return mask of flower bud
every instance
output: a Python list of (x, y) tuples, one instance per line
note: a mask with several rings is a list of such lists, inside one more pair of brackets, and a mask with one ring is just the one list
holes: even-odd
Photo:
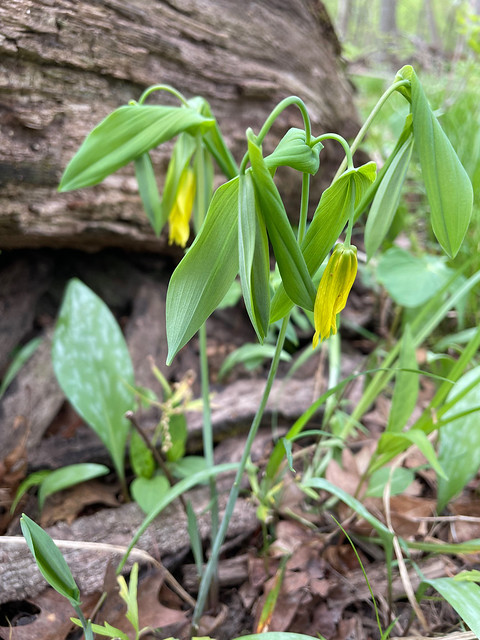
[(321, 279), (316, 296), (314, 308), (314, 317), (315, 333), (313, 339), (313, 349), (317, 346), (319, 339), (323, 340), (337, 332), (336, 315), (345, 307), (347, 299), (357, 273), (357, 247), (340, 243), (335, 246)]

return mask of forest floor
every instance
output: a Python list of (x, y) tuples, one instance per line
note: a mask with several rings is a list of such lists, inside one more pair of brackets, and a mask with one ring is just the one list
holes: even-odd
[[(126, 548), (144, 516), (135, 503), (125, 503), (114, 473), (51, 496), (40, 514), (34, 489), (23, 498), (12, 516), (9, 510), (19, 485), (32, 472), (79, 462), (109, 463), (108, 452), (70, 407), (55, 384), (48, 346), (65, 284), (70, 277), (80, 277), (112, 308), (124, 331), (140, 385), (155, 386), (147, 356), (151, 356), (169, 379), (179, 381), (191, 368), (196, 372), (197, 345), (195, 340), (182, 351), (171, 368), (165, 369), (164, 297), (169, 264), (159, 258), (110, 252), (88, 256), (76, 252), (30, 251), (7, 255), (2, 268), (5, 308), (0, 324), (0, 347), (0, 368), (5, 368), (12, 348), (39, 334), (45, 342), (18, 375), (0, 402), (0, 497), (0, 627), (0, 639), (72, 640), (80, 636), (70, 621), (73, 612), (69, 603), (47, 588), (20, 539), (19, 516), (24, 512), (43, 525), (55, 539), (73, 542), (74, 548), (62, 548), (80, 587), (85, 614), (100, 624), (106, 621), (133, 637), (113, 572), (120, 556), (118, 548)], [(257, 516), (258, 498), (246, 481), (219, 564), (218, 603), (206, 611), (197, 634), (225, 640), (257, 631), (292, 631), (333, 640), (380, 638), (372, 594), (378, 608), (378, 621), (384, 631), (394, 619), (391, 637), (444, 635), (458, 630), (458, 615), (439, 597), (424, 597), (414, 613), (409, 597), (424, 579), (456, 575), (460, 570), (479, 568), (479, 554), (457, 556), (411, 550), (410, 557), (391, 560), (392, 578), (390, 583), (385, 553), (371, 526), (343, 503), (332, 501), (323, 490), (307, 496), (297, 481), (309, 470), (318, 452), (314, 436), (293, 445), (295, 474), (287, 470), (263, 527)], [(480, 538), (480, 505), (475, 498), (479, 479), (473, 480), (444, 517), (436, 517), (436, 476), (420, 453), (413, 451), (403, 461), (403, 468), (415, 470), (415, 479), (402, 494), (389, 496), (387, 491), (367, 497), (358, 485), (387, 421), (390, 398), (381, 394), (352, 438), (327, 461), (324, 477), (349, 495), (357, 495), (367, 510), (405, 540), (416, 542), (459, 542)], [(138, 596), (140, 625), (160, 630), (144, 637), (188, 637), (198, 581), (181, 505), (171, 504), (137, 545), (144, 552), (131, 559), (141, 563)], [(207, 325), (213, 396), (212, 400), (216, 463), (238, 461), (266, 374), (266, 365), (249, 372), (240, 364), (226, 380), (218, 381), (218, 372), (227, 354), (254, 337), (241, 304), (215, 313)], [(272, 426), (281, 436), (328, 386), (325, 352), (320, 351), (289, 377), (290, 364), (285, 362), (251, 457), (261, 476), (272, 448)], [(346, 308), (342, 336), (342, 377), (365, 368), (374, 345), (348, 330), (350, 320), (384, 337), (389, 309), (358, 282)], [(208, 553), (210, 528), (207, 491), (200, 487), (187, 495), (198, 514), (204, 549)], [(201, 414), (188, 413), (188, 453), (198, 454), (201, 436)], [(362, 394), (361, 377), (349, 384), (342, 399), (342, 410), (348, 412)], [(434, 390), (432, 381), (422, 378), (417, 411), (424, 409)], [(233, 476), (219, 477), (220, 503), (224, 504)], [(148, 431), (159, 417), (148, 412), (140, 418)], [(310, 420), (307, 429), (322, 429), (321, 411)], [(312, 336), (299, 332), (299, 347), (307, 346)], [(271, 613), (265, 613), (276, 589), (279, 593)], [(356, 552), (333, 518), (339, 521), (354, 543)], [(101, 608), (97, 607), (103, 591), (109, 593)], [(192, 391), (199, 396), (198, 374)], [(99, 543), (95, 549), (83, 543)]]

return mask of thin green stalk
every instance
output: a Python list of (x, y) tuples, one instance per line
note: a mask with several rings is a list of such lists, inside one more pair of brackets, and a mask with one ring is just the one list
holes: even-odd
[[(307, 145), (312, 145), (311, 134), (311, 124), (307, 109), (303, 101), (298, 96), (291, 96), (281, 101), (272, 111), (266, 120), (259, 133), (256, 137), (256, 142), (260, 146), (275, 121), (283, 110), (292, 105), (296, 105), (300, 110), (304, 122), (305, 132), (305, 140)], [(249, 157), (247, 152), (244, 156), (240, 165), (239, 173), (244, 174)]]
[(156, 91), (165, 91), (173, 95), (178, 98), (183, 105), (189, 107), (188, 102), (184, 96), (177, 90), (173, 87), (169, 85), (165, 84), (158, 84), (150, 87), (146, 89), (139, 99), (137, 104), (143, 104), (149, 95)]
[[(202, 400), (203, 422), (202, 428), (203, 448), (207, 469), (214, 466), (213, 431), (211, 415), (209, 376), (209, 372), (207, 352), (207, 343), (206, 324), (202, 323), (198, 333), (199, 337), (200, 365)], [(218, 495), (215, 476), (209, 479), (209, 484), (211, 503), (211, 539), (215, 540), (218, 534), (219, 522), (219, 514)], [(213, 569), (212, 589), (211, 591), (212, 599), (216, 596), (218, 588), (216, 570), (216, 563)]]
[(94, 640), (93, 632), (92, 630), (90, 621), (86, 621), (80, 606), (73, 606), (81, 623), (84, 631), (85, 636), (85, 640)]
[(225, 538), (230, 520), (240, 491), (240, 485), (255, 437), (257, 433), (278, 368), (283, 347), (289, 319), (289, 313), (283, 320), (277, 339), (276, 349), (260, 404), (251, 426), (235, 478), (229, 496), (222, 521), (218, 532), (213, 544), (211, 554), (202, 577), (195, 610), (193, 615), (192, 624), (194, 631), (198, 630), (199, 621), (204, 609), (210, 587), (218, 561), (220, 550)]
[[(357, 150), (370, 126), (378, 113), (390, 96), (398, 89), (403, 86), (408, 86), (411, 82), (407, 80), (403, 80), (394, 83), (386, 90), (377, 103), (370, 114), (358, 133), (351, 146), (350, 147), (352, 155)], [(346, 165), (346, 159), (344, 159), (336, 173), (333, 182), (344, 172)]]
[[(335, 140), (341, 144), (344, 149), (345, 153), (345, 157), (344, 161), (347, 165), (347, 169), (350, 170), (354, 168), (353, 161), (353, 151), (345, 139), (341, 136), (337, 134), (333, 133), (327, 133), (313, 139), (312, 140), (312, 145), (322, 141), (330, 139)], [(339, 174), (337, 173), (336, 179)]]

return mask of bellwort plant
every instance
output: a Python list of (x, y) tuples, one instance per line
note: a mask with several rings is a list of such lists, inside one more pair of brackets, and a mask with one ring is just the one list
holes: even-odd
[[(133, 548), (141, 534), (166, 505), (199, 480), (209, 479), (212, 498), (212, 545), (210, 557), (202, 572), (196, 608), (193, 614), (193, 630), (197, 629), (215, 578), (219, 555), (235, 505), (249, 457), (278, 367), (291, 312), (295, 305), (313, 314), (315, 328), (313, 347), (337, 332), (337, 316), (344, 308), (357, 271), (357, 249), (351, 243), (353, 226), (361, 214), (370, 209), (364, 240), (370, 254), (378, 248), (387, 233), (397, 207), (413, 146), (419, 158), (429, 202), (431, 227), (441, 247), (450, 258), (457, 254), (470, 221), (473, 196), (470, 181), (429, 105), (420, 82), (412, 66), (404, 66), (379, 101), (351, 146), (337, 133), (313, 134), (307, 107), (299, 97), (287, 97), (276, 106), (258, 133), (246, 130), (245, 154), (238, 165), (230, 152), (208, 103), (201, 97), (188, 99), (168, 85), (156, 85), (146, 90), (139, 100), (118, 108), (93, 129), (67, 167), (59, 187), (62, 192), (97, 184), (111, 173), (133, 161), (143, 205), (156, 235), (169, 223), (169, 241), (186, 247), (192, 223), (195, 238), (170, 278), (166, 303), (168, 365), (198, 331), (199, 335), (203, 412), (204, 453), (208, 469), (176, 484), (147, 517), (128, 548)], [(275, 351), (259, 408), (252, 423), (221, 522), (218, 515), (209, 396), (205, 322), (221, 302), (237, 277), (240, 281), (245, 308), (259, 341), (263, 342), (272, 323), (280, 323)], [(395, 91), (404, 97), (409, 107), (402, 133), (386, 164), (377, 172), (373, 161), (355, 168), (352, 157), (378, 111)], [(342, 145), (346, 157), (330, 186), (323, 192), (311, 220), (307, 221), (310, 184), (319, 170), (321, 152), (327, 139)], [(299, 173), (301, 196), (297, 229), (292, 226), (275, 179), (275, 171), (284, 165)], [(275, 120), (287, 108), (299, 109), (304, 126), (289, 129), (271, 154), (264, 155), (263, 144)], [(160, 197), (149, 151), (173, 137), (177, 137)], [(179, 106), (146, 105), (147, 97), (158, 91), (167, 91), (179, 100)], [(267, 478), (275, 478), (285, 453), (277, 442), (266, 471)], [(270, 275), (271, 251), (280, 275), (280, 285), (272, 292)], [(213, 192), (214, 163), (227, 180)], [(119, 567), (120, 571), (128, 555), (128, 551)], [(339, 239), (346, 228), (345, 240)]]

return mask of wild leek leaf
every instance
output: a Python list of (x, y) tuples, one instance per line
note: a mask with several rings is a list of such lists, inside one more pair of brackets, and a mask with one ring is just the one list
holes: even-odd
[(192, 337), (226, 295), (238, 271), (238, 200), (239, 178), (237, 177), (218, 188), (213, 197), (204, 223), (193, 244), (172, 275), (167, 292), (166, 307), (166, 318), (168, 349), (167, 363), (170, 364), (177, 353)]
[(57, 322), (52, 347), (52, 358), (54, 371), (61, 388), (77, 412), (97, 434), (109, 451), (120, 479), (124, 479), (124, 456), (126, 440), (130, 425), (124, 416), (127, 411), (133, 409), (135, 401), (133, 367), (123, 335), (113, 315), (101, 299), (79, 280), (73, 278), (68, 284)]
[(313, 310), (315, 295), (315, 290), (303, 256), (294, 234), (286, 213), (281, 197), (263, 158), (261, 150), (254, 140), (253, 132), (247, 132), (249, 157), (252, 167), (253, 179), (258, 206), (264, 219), (286, 293), (294, 303), (308, 310)]
[(20, 522), (23, 535), (40, 571), (48, 583), (60, 594), (69, 600), (73, 607), (80, 605), (80, 593), (69, 568), (62, 554), (49, 535), (37, 524), (23, 513)]
[(215, 124), (213, 119), (203, 117), (193, 109), (183, 107), (149, 106), (133, 104), (119, 107), (92, 130), (68, 165), (62, 177), (59, 190), (66, 191), (81, 188), (99, 183), (106, 177), (153, 148), (184, 131), (194, 134), (198, 131), (203, 132)]

